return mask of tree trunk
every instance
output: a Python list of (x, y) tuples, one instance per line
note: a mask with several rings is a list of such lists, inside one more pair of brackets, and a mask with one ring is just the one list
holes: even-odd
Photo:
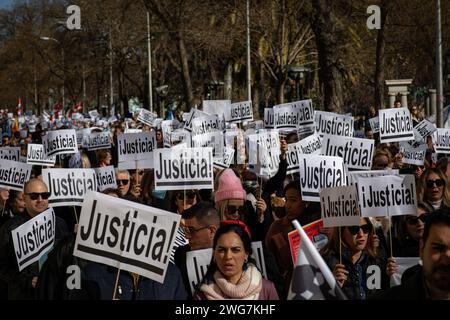
[(232, 60), (229, 60), (226, 67), (224, 79), (225, 80), (224, 89), (224, 96), (225, 100), (232, 100), (232, 84), (233, 68), (233, 64)]
[(277, 103), (279, 104), (283, 104), (284, 102), (284, 91), (285, 87), (286, 79), (279, 79), (278, 83), (277, 84)]
[(185, 46), (184, 41), (180, 35), (178, 38), (177, 44), (180, 57), (180, 60), (182, 68), (182, 76), (185, 102), (186, 104), (183, 111), (188, 111), (190, 108), (194, 98), (193, 93), (191, 79), (189, 69), (188, 58)]
[(386, 22), (388, 11), (388, 0), (383, 0), (381, 3), (381, 27), (378, 31), (377, 37), (376, 58), (375, 83), (375, 106), (378, 110), (384, 108), (384, 83), (385, 77), (384, 73), (385, 53), (385, 38)]
[(324, 99), (324, 110), (339, 113), (343, 113), (343, 79), (344, 67), (339, 55), (336, 34), (336, 21), (332, 12), (332, 0), (313, 0), (314, 13), (311, 25), (314, 32), (318, 52), (319, 62), (319, 80), (322, 88), (321, 92)]

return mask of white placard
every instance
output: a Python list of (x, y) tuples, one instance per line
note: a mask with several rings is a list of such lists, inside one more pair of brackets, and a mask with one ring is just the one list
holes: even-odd
[(51, 167), (55, 165), (56, 160), (56, 156), (53, 156), (49, 158), (48, 159), (44, 157), (44, 154), (43, 145), (39, 144), (28, 144), (27, 149), (27, 154), (26, 163), (34, 165), (47, 166)]
[(64, 130), (49, 131), (42, 137), (42, 142), (44, 150), (44, 157), (48, 158), (52, 156), (63, 154), (72, 154), (78, 152), (77, 137), (75, 129), (66, 129)]
[(380, 143), (394, 142), (414, 140), (415, 139), (410, 111), (406, 108), (394, 108), (390, 109), (379, 109), (380, 129)]
[(24, 184), (31, 178), (32, 165), (14, 161), (6, 160), (2, 159), (4, 160), (0, 160), (0, 187), (8, 188), (19, 191), (23, 191)]
[(209, 115), (205, 112), (201, 111), (197, 109), (192, 108), (189, 113), (185, 122), (184, 129), (190, 132), (192, 129), (192, 120), (198, 117), (207, 116)]
[(274, 110), (273, 108), (265, 108), (264, 111), (264, 127), (267, 129), (273, 129), (275, 125)]
[(287, 164), (288, 164), (287, 170), (286, 174), (292, 174), (298, 172), (299, 172), (298, 153), (297, 148), (297, 143), (291, 143), (293, 144), (288, 144), (288, 149), (286, 155)]
[(401, 145), (403, 149), (403, 153), (402, 162), (405, 164), (411, 164), (419, 166), (422, 166), (424, 163), (427, 149), (427, 145), (425, 144), (418, 145), (417, 147), (412, 147), (406, 142), (400, 142), (400, 146)]
[(314, 124), (316, 128), (316, 131), (321, 137), (325, 134), (332, 134), (337, 136), (346, 137), (353, 137), (353, 132), (354, 122), (353, 117), (330, 112), (320, 111), (316, 111), (314, 114)]
[(226, 110), (230, 110), (231, 106), (231, 100), (204, 100), (202, 104), (202, 110), (207, 113), (211, 115), (217, 114), (225, 118)]
[(393, 175), (367, 178), (357, 178), (357, 183), (359, 202), (361, 212), (361, 216), (366, 217), (405, 215), (417, 215), (417, 210), (416, 189), (414, 175)]
[(446, 129), (438, 128), (434, 133), (432, 137), (433, 138), (433, 142), (435, 149), (436, 153), (450, 154), (450, 129)]
[(113, 188), (113, 189), (117, 188), (115, 173), (114, 167), (112, 166), (106, 166), (104, 167), (94, 168), (94, 170), (96, 174), (97, 179), (98, 191), (101, 192), (109, 188)]
[(214, 159), (218, 159), (216, 160), (220, 162), (223, 156), (224, 144), (224, 134), (220, 131), (213, 132), (192, 136), (191, 139), (192, 147), (198, 148), (207, 147), (211, 147), (212, 149)]
[(55, 215), (53, 209), (49, 208), (18, 227), (12, 231), (12, 237), (14, 246), (14, 250), (20, 272), (21, 271), (28, 266), (37, 261), (45, 254), (51, 250), (54, 244), (56, 224), (55, 221)]
[(418, 124), (413, 128), (416, 142), (417, 141), (425, 140), (425, 138), (429, 135), (433, 134), (437, 129), (435, 125), (431, 122), (426, 119), (424, 119)]
[(349, 186), (326, 188), (320, 190), (321, 214), (324, 226), (325, 227), (351, 226), (360, 224), (360, 216), (358, 206), (357, 188), (353, 185), (353, 186)]
[(356, 185), (357, 183), (357, 178), (360, 177), (368, 178), (371, 177), (376, 177), (392, 175), (398, 175), (400, 170), (396, 169), (388, 169), (386, 170), (379, 170), (357, 171), (346, 171), (347, 175), (347, 185)]
[(295, 129), (301, 126), (314, 126), (314, 111), (311, 100), (305, 100), (273, 106), (274, 114), (274, 124), (275, 128), (282, 129)]
[(223, 151), (224, 151), (223, 155), (223, 159), (220, 161), (217, 160), (219, 159), (214, 159), (214, 163), (213, 164), (215, 168), (222, 169), (227, 169), (232, 164), (234, 157), (235, 150), (234, 149), (229, 147), (225, 147)]
[(204, 134), (217, 131), (225, 131), (225, 121), (223, 117), (219, 117), (218, 115), (209, 115), (207, 116), (203, 116), (193, 119), (191, 124), (192, 130), (191, 132), (193, 136), (194, 135)]
[(156, 136), (154, 131), (149, 132), (133, 133), (128, 133), (122, 134), (118, 136), (118, 161), (120, 162), (140, 160), (149, 159), (153, 159), (153, 153), (157, 146), (156, 141)]
[(390, 287), (401, 285), (401, 279), (404, 272), (411, 267), (415, 266), (415, 265), (419, 264), (420, 258), (421, 257), (395, 257), (396, 266), (396, 270), (394, 274), (393, 273), (390, 279)]
[(253, 112), (252, 101), (241, 101), (243, 102), (232, 103), (228, 113), (227, 111), (225, 114), (225, 120), (232, 123), (238, 123), (246, 121), (253, 121)]
[(153, 169), (154, 167), (153, 161), (153, 157), (150, 159), (139, 160), (133, 161), (129, 161), (119, 162), (117, 168), (123, 170), (136, 170), (136, 168), (141, 169)]
[(3, 159), (13, 161), (19, 161), (20, 159), (20, 147), (0, 147), (0, 159)]
[(372, 161), (374, 150), (374, 139), (365, 139), (344, 137), (332, 135), (324, 135), (323, 138), (321, 152), (322, 155), (342, 157), (348, 169), (356, 169), (369, 170), (372, 166)]
[(50, 193), (49, 206), (53, 207), (68, 206), (80, 206), (84, 199), (87, 191), (97, 191), (97, 179), (95, 171), (92, 169), (42, 169), (42, 176), (43, 180), (47, 186)]
[(154, 173), (155, 179), (155, 190), (174, 190), (197, 189), (213, 189), (213, 160), (211, 148), (191, 148), (179, 150), (180, 149), (168, 149), (164, 148), (155, 150), (154, 155), (154, 159), (155, 169)]
[(90, 151), (102, 149), (107, 149), (111, 148), (110, 134), (109, 130), (104, 132), (99, 132), (91, 133), (87, 138), (87, 147), (88, 151)]
[(379, 133), (379, 116), (372, 118), (369, 119), (369, 123), (372, 131), (374, 134), (377, 133)]
[(343, 159), (339, 157), (335, 157), (306, 154), (302, 154), (298, 153), (300, 172), (300, 181), (302, 196), (302, 200), (307, 201), (320, 202), (319, 191), (323, 188), (337, 187), (346, 185), (346, 177), (344, 168)]
[(178, 120), (174, 119), (172, 120), (165, 120), (161, 122), (161, 128), (163, 136), (163, 143), (164, 147), (169, 148), (170, 148), (171, 145), (170, 140), (171, 133), (180, 127), (180, 124)]
[(309, 154), (320, 154), (322, 146), (322, 138), (316, 133), (313, 134), (297, 142), (297, 149), (298, 153)]
[[(74, 251), (75, 256), (92, 261), (109, 265), (119, 269), (139, 274), (163, 284), (181, 216), (169, 212), (95, 192), (88, 192), (82, 207), (77, 236)], [(101, 223), (103, 233), (98, 230)]]
[(137, 118), (137, 120), (145, 124), (150, 126), (154, 126), (154, 120), (158, 117), (156, 113), (151, 112), (143, 108), (141, 108), (139, 114)]

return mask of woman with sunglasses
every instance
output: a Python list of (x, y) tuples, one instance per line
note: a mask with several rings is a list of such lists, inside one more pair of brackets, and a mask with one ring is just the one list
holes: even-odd
[[(339, 285), (348, 298), (354, 300), (364, 300), (371, 291), (367, 287), (367, 268), (372, 265), (378, 265), (381, 270), (385, 270), (385, 263), (379, 255), (371, 240), (373, 233), (373, 228), (369, 218), (362, 218), (358, 226), (351, 226), (341, 227), (341, 249), (339, 241), (339, 227), (333, 228), (333, 232), (329, 241), (320, 252), (336, 279)], [(386, 279), (383, 276), (382, 283), (386, 283)], [(342, 263), (341, 261), (340, 252), (342, 252)]]
[(450, 207), (450, 190), (447, 179), (446, 175), (440, 170), (435, 168), (428, 168), (422, 175), (419, 182), (418, 187), (418, 199), (429, 204), (433, 207), (433, 211), (437, 210), (441, 208), (446, 208)]

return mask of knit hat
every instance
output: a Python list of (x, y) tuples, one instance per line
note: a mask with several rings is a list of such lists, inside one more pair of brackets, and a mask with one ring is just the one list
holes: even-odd
[(246, 200), (246, 193), (243, 188), (240, 180), (231, 169), (225, 169), (221, 174), (219, 178), (217, 191), (215, 193), (215, 201), (216, 203), (222, 200), (232, 200), (230, 199)]

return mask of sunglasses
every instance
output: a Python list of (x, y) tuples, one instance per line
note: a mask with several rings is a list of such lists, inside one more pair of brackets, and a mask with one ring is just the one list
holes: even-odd
[(228, 214), (232, 214), (236, 212), (239, 212), (240, 214), (244, 212), (245, 211), (245, 207), (243, 206), (238, 206), (240, 207), (234, 206), (232, 206), (228, 205), (227, 208), (227, 212)]
[[(141, 177), (144, 173), (144, 171), (139, 171), (138, 173)], [(131, 171), (132, 176), (134, 174), (136, 174), (136, 170), (135, 170)]]
[[(196, 194), (192, 192), (186, 192), (186, 198), (187, 198), (192, 200), (196, 198)], [(177, 199), (182, 200), (184, 200), (185, 196), (184, 197), (184, 193), (178, 193), (177, 195)]]
[(32, 192), (30, 193), (26, 193), (30, 198), (32, 200), (36, 200), (40, 197), (42, 198), (40, 199), (46, 200), (51, 196), (50, 192), (36, 193), (38, 192)]
[(209, 228), (209, 226), (199, 227), (201, 228), (196, 229), (193, 227), (187, 227), (185, 226), (183, 227), (182, 228), (186, 235), (187, 234), (191, 235), (199, 231)]
[(436, 180), (427, 180), (426, 183), (427, 188), (431, 188), (436, 184), (437, 187), (441, 187), (445, 185), (445, 181), (442, 179), (438, 179)]
[(410, 225), (416, 225), (420, 219), (424, 224), (426, 220), (426, 214), (423, 214), (417, 217), (408, 217), (406, 220), (406, 222)]
[(116, 180), (117, 185), (126, 185), (130, 182), (129, 181), (128, 179), (120, 179), (122, 180), (118, 179), (120, 180)]
[(361, 226), (347, 226), (347, 228), (352, 235), (355, 235), (359, 233), (359, 229), (360, 231), (361, 229), (364, 234), (368, 234), (371, 230), (371, 226), (369, 224), (365, 224)]

